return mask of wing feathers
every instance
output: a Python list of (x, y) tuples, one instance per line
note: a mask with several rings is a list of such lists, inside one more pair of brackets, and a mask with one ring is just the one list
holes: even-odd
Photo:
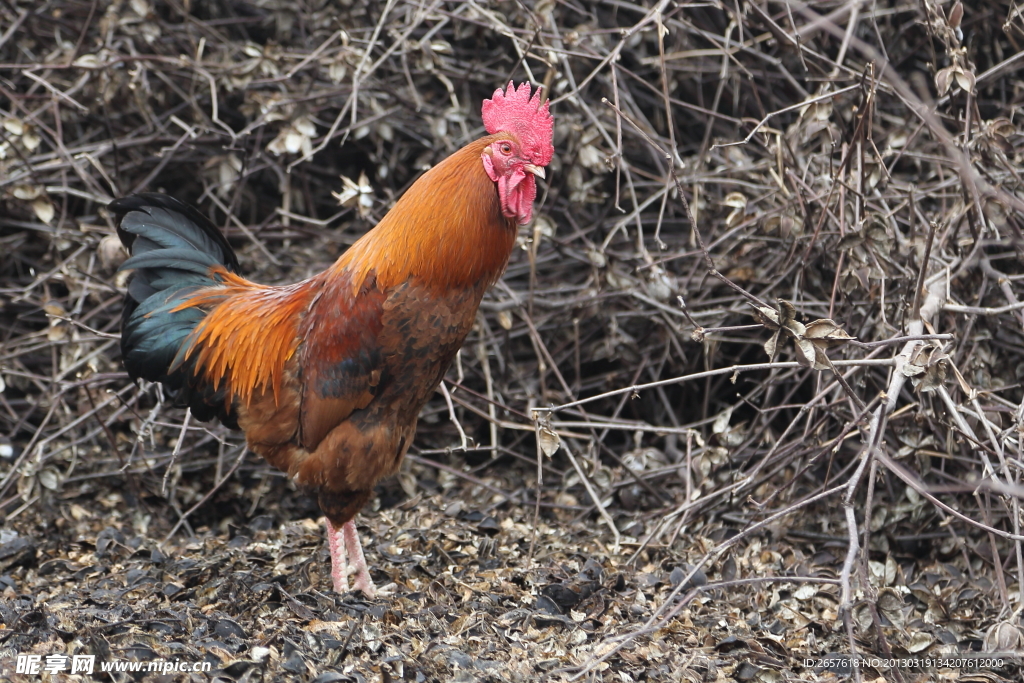
[(309, 451), (315, 450), (328, 433), (351, 416), (354, 411), (367, 407), (379, 391), (383, 361), (379, 337), (382, 327), (382, 314), (385, 295), (378, 289), (375, 274), (371, 272), (354, 294), (349, 272), (345, 272), (326, 283), (323, 293), (314, 303), (303, 329), (304, 345), (301, 354), (303, 389), (300, 417), (301, 425), (299, 441)]

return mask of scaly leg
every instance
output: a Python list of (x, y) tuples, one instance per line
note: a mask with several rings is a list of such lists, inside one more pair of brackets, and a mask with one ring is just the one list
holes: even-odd
[(355, 574), (354, 589), (362, 591), (368, 598), (373, 598), (376, 592), (376, 588), (369, 574), (368, 568), (353, 519), (343, 525), (344, 540), (349, 562), (349, 571)]
[(368, 597), (375, 597), (375, 587), (370, 576), (353, 519), (347, 522), (338, 529), (325, 517), (332, 568), (331, 574), (335, 592), (342, 593), (349, 591), (348, 574), (355, 574), (354, 588), (361, 591)]
[(334, 590), (339, 593), (344, 593), (349, 591), (346, 568), (346, 562), (344, 556), (344, 547), (341, 529), (336, 529), (329, 520), (325, 516), (324, 520), (326, 525), (328, 542), (331, 561), (331, 574)]

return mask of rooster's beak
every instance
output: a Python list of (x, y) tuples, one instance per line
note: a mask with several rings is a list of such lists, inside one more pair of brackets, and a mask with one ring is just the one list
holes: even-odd
[(523, 169), (527, 172), (532, 174), (542, 179), (546, 179), (544, 168), (533, 164), (526, 163), (528, 164), (524, 164)]

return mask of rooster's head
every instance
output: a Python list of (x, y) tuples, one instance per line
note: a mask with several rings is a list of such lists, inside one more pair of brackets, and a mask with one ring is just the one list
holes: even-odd
[(502, 211), (506, 217), (516, 219), (521, 224), (529, 223), (532, 215), (532, 205), (536, 195), (536, 177), (545, 178), (544, 168), (550, 162), (553, 155), (553, 121), (547, 101), (541, 102), (540, 88), (531, 96), (530, 83), (522, 83), (518, 88), (510, 81), (506, 90), (497, 89), (491, 98), (483, 101), (482, 116), (486, 130), (494, 137), (482, 154), (483, 165), (488, 175), (497, 185)]

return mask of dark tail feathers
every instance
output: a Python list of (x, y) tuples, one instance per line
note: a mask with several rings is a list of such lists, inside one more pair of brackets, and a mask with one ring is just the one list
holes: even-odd
[(134, 271), (129, 280), (122, 318), (121, 350), (125, 367), (131, 377), (161, 383), (171, 391), (179, 405), (189, 406), (196, 418), (204, 421), (217, 417), (230, 427), (237, 426), (221, 391), (216, 391), (195, 376), (193, 362), (187, 362), (172, 370), (171, 366), (182, 344), (205, 315), (204, 311), (194, 308), (172, 311), (197, 289), (218, 283), (210, 274), (211, 266), (220, 265), (233, 272), (238, 270), (237, 257), (224, 236), (208, 219), (192, 207), (164, 194), (145, 193), (115, 200), (107, 206), (116, 215), (118, 236), (131, 255), (120, 268)]

